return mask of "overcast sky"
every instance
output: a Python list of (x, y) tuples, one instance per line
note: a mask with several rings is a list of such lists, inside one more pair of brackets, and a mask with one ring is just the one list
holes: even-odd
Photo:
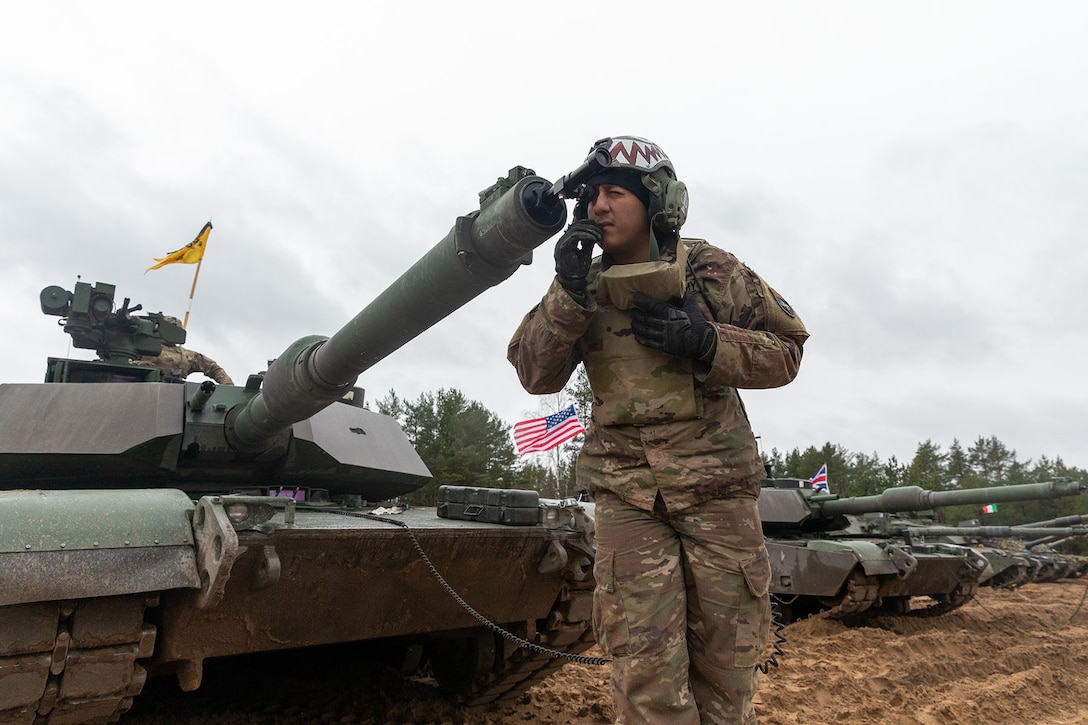
[[(749, 414), (766, 450), (835, 444), (908, 463), (920, 441), (968, 446), (981, 436), (996, 436), (1023, 460), (1061, 456), (1067, 464), (1088, 468), (1088, 388), (1084, 381), (1088, 311), (1088, 95), (1088, 5), (1078, 2), (485, 3), (467, 0), (447, 3), (21, 3), (0, 14), (0, 227), (3, 237), (0, 381), (39, 382), (48, 356), (65, 356), (68, 339), (38, 307), (44, 286), (106, 281), (146, 309), (184, 316), (195, 267), (177, 264), (143, 274), (154, 258), (187, 244), (210, 217), (214, 225), (191, 309), (188, 345), (218, 360), (239, 383), (300, 336), (335, 332), (447, 233), (457, 217), (478, 209), (478, 192), (519, 164), (553, 180), (581, 163), (594, 139), (631, 133), (653, 139), (671, 156), (692, 197), (686, 232), (734, 252), (784, 294), (812, 332), (798, 380), (783, 389), (745, 393)], [(438, 388), (457, 388), (510, 423), (542, 412), (541, 400), (522, 391), (504, 355), (511, 333), (554, 276), (549, 240), (532, 263), (360, 376), (372, 402), (392, 389), (409, 401)]]

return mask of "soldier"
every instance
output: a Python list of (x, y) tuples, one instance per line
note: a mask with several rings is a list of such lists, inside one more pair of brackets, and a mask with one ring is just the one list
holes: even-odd
[[(134, 360), (132, 364), (148, 367), (158, 367), (166, 376), (183, 380), (194, 372), (201, 372), (217, 383), (233, 385), (232, 379), (214, 360), (198, 352), (164, 340), (162, 344), (162, 350), (158, 356), (143, 356)], [(181, 321), (170, 315), (163, 318), (181, 328)]]
[[(733, 255), (702, 241), (678, 236), (687, 212), (688, 193), (662, 149), (643, 138), (624, 136), (599, 141), (608, 149), (614, 163), (589, 181), (575, 206), (574, 219), (555, 247), (556, 276), (540, 303), (525, 316), (510, 342), (508, 356), (527, 392), (544, 395), (561, 390), (579, 363), (585, 365), (594, 398), (590, 426), (576, 465), (579, 484), (594, 492), (598, 550), (595, 567), (594, 627), (599, 645), (613, 658), (612, 691), (616, 722), (754, 723), (755, 671), (770, 632), (769, 564), (756, 503), (765, 470), (737, 388), (781, 387), (796, 377), (808, 332), (787, 301)], [(603, 253), (593, 260), (593, 245), (600, 244)]]

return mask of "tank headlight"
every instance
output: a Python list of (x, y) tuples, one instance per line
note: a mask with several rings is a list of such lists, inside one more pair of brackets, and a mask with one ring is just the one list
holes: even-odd
[(234, 502), (225, 507), (226, 513), (231, 522), (236, 525), (244, 523), (249, 515), (249, 504), (242, 502)]
[(229, 499), (224, 497), (224, 510), (234, 530), (243, 530), (253, 528), (271, 519), (276, 514), (273, 506), (262, 501), (246, 500), (242, 498)]
[(541, 520), (544, 527), (548, 529), (557, 529), (572, 525), (573, 520), (573, 515), (571, 511), (565, 507), (552, 505), (544, 505)]

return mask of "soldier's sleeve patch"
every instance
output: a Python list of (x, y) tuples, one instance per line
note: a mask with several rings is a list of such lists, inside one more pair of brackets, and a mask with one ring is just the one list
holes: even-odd
[(775, 300), (781, 309), (791, 318), (796, 318), (796, 313), (790, 305), (781, 294), (776, 291), (773, 287), (769, 287), (770, 290)]

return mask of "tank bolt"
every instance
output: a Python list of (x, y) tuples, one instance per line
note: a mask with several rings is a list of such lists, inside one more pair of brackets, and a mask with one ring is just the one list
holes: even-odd
[(66, 544), (61, 542), (60, 547), (62, 549), (66, 548)]
[(26, 550), (30, 550), (31, 549), (31, 545), (28, 544), (24, 546)]

